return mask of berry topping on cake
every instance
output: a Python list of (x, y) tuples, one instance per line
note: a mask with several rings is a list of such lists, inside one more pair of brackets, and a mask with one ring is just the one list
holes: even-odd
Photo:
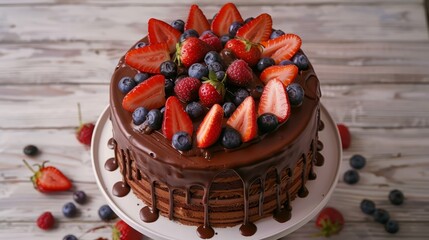
[(170, 96), (167, 100), (165, 104), (165, 108), (164, 117), (162, 125), (162, 131), (165, 137), (169, 140), (171, 140), (174, 134), (180, 131), (183, 131), (189, 134), (191, 137), (193, 133), (193, 126), (192, 121), (188, 114), (185, 111), (179, 99), (174, 96)]
[(192, 147), (192, 140), (188, 133), (187, 133), (183, 131), (179, 131), (173, 135), (172, 142), (173, 147), (178, 150), (183, 151), (187, 151), (191, 149)]
[(195, 4), (191, 6), (185, 26), (185, 30), (192, 29), (193, 29), (199, 33), (200, 35), (205, 31), (210, 29), (210, 25), (206, 17), (199, 7)]
[(209, 107), (217, 103), (218, 104), (222, 103), (225, 93), (225, 87), (223, 83), (223, 82), (217, 80), (216, 74), (212, 71), (210, 71), (209, 74), (209, 79), (205, 79), (205, 80), (201, 86), (200, 86), (198, 94), (201, 102), (204, 106)]
[(213, 50), (213, 48), (205, 42), (198, 38), (194, 37), (188, 37), (183, 43), (179, 44), (178, 49), (177, 47), (176, 55), (179, 62), (179, 67), (182, 63), (186, 68), (189, 68), (192, 64), (197, 63), (202, 61), (207, 53), (212, 50)]
[(302, 105), (304, 98), (304, 90), (299, 83), (292, 83), (287, 86), (287, 92), (290, 103), (292, 107), (298, 107)]
[(188, 72), (189, 76), (194, 78), (201, 79), (204, 77), (208, 77), (209, 69), (204, 65), (200, 63), (193, 63), (188, 70)]
[(136, 82), (131, 78), (127, 76), (125, 77), (124, 77), (119, 81), (118, 86), (119, 90), (123, 93), (126, 94), (130, 91), (136, 86)]
[(207, 33), (200, 36), (200, 39), (205, 42), (209, 45), (216, 51), (218, 52), (222, 50), (223, 46), (220, 39), (215, 35), (212, 33)]
[(198, 92), (201, 85), (201, 83), (198, 78), (190, 77), (186, 77), (177, 81), (177, 82), (174, 88), (174, 91), (176, 95), (180, 100), (184, 102), (188, 102), (196, 100), (198, 97)]
[(240, 60), (236, 60), (230, 64), (226, 72), (228, 77), (228, 83), (238, 86), (246, 86), (251, 81), (253, 77), (253, 73), (252, 70), (244, 60), (238, 59)]
[(166, 42), (161, 42), (163, 43), (158, 43), (149, 45), (145, 47), (131, 50), (127, 52), (125, 56), (125, 60), (126, 64), (142, 72), (155, 73), (160, 73), (160, 65), (164, 62), (170, 60), (169, 47)]
[(290, 60), (300, 48), (302, 41), (300, 37), (294, 34), (286, 34), (273, 39), (266, 41), (262, 42), (263, 47), (264, 45), (262, 56), (266, 57), (270, 57), (274, 59), (277, 65), (283, 60)]
[(236, 109), (236, 105), (234, 103), (230, 102), (225, 102), (222, 107), (224, 111), (224, 116), (228, 118), (229, 118)]
[(206, 148), (214, 144), (218, 139), (220, 135), (222, 128), (222, 121), (224, 113), (222, 107), (218, 104), (214, 104), (204, 118), (199, 127), (196, 133), (196, 139), (198, 148)]
[(187, 103), (185, 110), (192, 119), (197, 119), (202, 116), (203, 116), (204, 112), (205, 111), (203, 106), (198, 102), (192, 102), (188, 104)]
[(181, 43), (185, 41), (187, 39), (191, 37), (195, 37), (197, 38), (199, 37), (199, 33), (196, 30), (192, 29), (187, 29), (189, 30), (185, 30), (181, 36), (180, 35), (179, 42)]
[(177, 66), (175, 62), (170, 60), (168, 61), (164, 61), (166, 62), (161, 63), (160, 68), (160, 73), (166, 77), (167, 78), (171, 79), (176, 77), (177, 73)]
[(302, 53), (298, 53), (293, 56), (292, 61), (299, 69), (300, 70), (307, 70), (309, 67), (309, 61), (307, 57), (303, 54)]
[(273, 131), (277, 128), (279, 124), (277, 116), (271, 113), (265, 113), (261, 115), (257, 118), (258, 129), (262, 134), (268, 133)]
[(125, 110), (132, 112), (139, 107), (144, 107), (147, 109), (159, 108), (163, 106), (165, 102), (165, 87), (164, 89), (165, 81), (165, 77), (162, 75), (156, 75), (151, 77), (142, 83), (137, 86), (125, 96), (122, 102), (122, 105)]
[(261, 72), (267, 68), (268, 67), (275, 65), (275, 63), (273, 59), (268, 57), (264, 57), (260, 59), (257, 64), (256, 67), (259, 72)]
[(24, 160), (25, 165), (35, 174), (31, 178), (35, 189), (41, 192), (48, 193), (48, 192), (65, 191), (69, 190), (72, 186), (70, 181), (60, 170), (53, 166), (45, 166), (46, 161), (41, 164), (43, 165), (37, 165), (39, 170), (34, 171), (30, 165)]
[(222, 6), (222, 7), (216, 15), (213, 20), (211, 24), (211, 30), (218, 36), (228, 35), (229, 33), (229, 29), (232, 23), (235, 22), (243, 22), (243, 20), (240, 13), (236, 7), (233, 3), (228, 3)]
[(179, 38), (180, 38), (181, 32), (165, 22), (157, 19), (151, 18), (148, 22), (148, 40), (150, 44), (150, 45), (158, 43), (167, 43), (170, 54), (174, 52)]
[(238, 30), (239, 29), (245, 24), (242, 22), (241, 22), (236, 21), (232, 23), (229, 28), (229, 36), (234, 37), (235, 37)]
[(273, 79), (268, 82), (263, 91), (258, 108), (258, 115), (260, 116), (265, 113), (271, 113), (278, 117), (278, 123), (283, 123), (289, 118), (290, 114), (290, 104), (287, 95), (286, 91), (282, 83), (278, 79)]
[(272, 29), (272, 19), (270, 15), (265, 13), (263, 13), (254, 19), (244, 25), (240, 28), (238, 30), (236, 34), (236, 37), (243, 39), (245, 39), (253, 43), (259, 43), (267, 40), (271, 37), (270, 36)]
[(274, 30), (271, 32), (270, 39), (274, 39), (279, 37), (286, 34), (285, 33), (285, 32), (279, 29), (275, 30)]
[(234, 55), (238, 58), (242, 59), (245, 61), (252, 67), (256, 65), (261, 57), (262, 53), (262, 47), (258, 44), (253, 43), (244, 39), (243, 40), (239, 39), (230, 39), (225, 45), (225, 49), (230, 49)]
[(145, 122), (143, 124), (149, 128), (151, 130), (157, 130), (161, 128), (163, 119), (163, 115), (160, 110), (156, 109), (151, 109), (147, 115)]
[(257, 133), (256, 112), (256, 108), (254, 99), (250, 95), (239, 105), (227, 122), (227, 125), (237, 130), (241, 134), (242, 142), (247, 142), (251, 140), (256, 137)]
[(184, 30), (185, 22), (183, 20), (179, 19), (175, 20), (170, 24), (170, 25), (182, 33), (184, 32)]
[(238, 147), (242, 145), (241, 137), (240, 133), (236, 130), (233, 128), (227, 127), (223, 129), (223, 130), (220, 137), (221, 145), (225, 148), (229, 149), (233, 149)]
[(135, 125), (139, 125), (143, 123), (146, 119), (148, 112), (150, 111), (143, 107), (139, 107), (135, 109), (132, 115), (133, 122)]
[(265, 84), (267, 84), (270, 80), (275, 79), (277, 79), (281, 81), (285, 87), (289, 85), (289, 84), (293, 82), (298, 74), (298, 68), (294, 65), (287, 65), (285, 66), (275, 65), (265, 69), (261, 74), (260, 76), (260, 80)]

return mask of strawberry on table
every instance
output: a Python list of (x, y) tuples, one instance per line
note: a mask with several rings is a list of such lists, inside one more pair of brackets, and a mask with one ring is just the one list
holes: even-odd
[(38, 171), (34, 171), (30, 165), (23, 159), (25, 165), (35, 174), (30, 178), (36, 190), (46, 193), (51, 192), (62, 191), (66, 191), (71, 189), (72, 185), (69, 179), (59, 170), (53, 166), (49, 166), (45, 167), (46, 160), (42, 165), (38, 165)]
[(222, 126), (223, 114), (224, 116), (223, 108), (218, 104), (214, 104), (204, 118), (199, 127), (196, 133), (197, 147), (201, 148), (205, 148), (210, 146), (216, 142), (221, 134)]
[(185, 26), (185, 30), (192, 29), (193, 29), (198, 32), (199, 36), (200, 35), (205, 31), (210, 29), (210, 24), (202, 11), (198, 6), (194, 4), (194, 5), (191, 6)]
[(343, 124), (337, 124), (337, 127), (340, 135), (342, 147), (342, 149), (348, 149), (350, 147), (351, 141), (351, 135), (349, 130), (347, 126)]
[(170, 96), (167, 100), (165, 104), (165, 109), (163, 122), (162, 127), (162, 131), (165, 137), (169, 140), (171, 140), (174, 134), (180, 131), (186, 132), (189, 136), (193, 136), (193, 124), (191, 119), (184, 109), (179, 99), (174, 96)]
[(256, 65), (261, 57), (262, 53), (262, 47), (258, 44), (253, 43), (244, 39), (230, 39), (225, 45), (225, 49), (230, 49), (236, 58), (242, 59), (248, 63), (250, 67), (252, 67)]
[(112, 239), (115, 240), (138, 240), (142, 239), (143, 235), (139, 232), (134, 229), (122, 220), (119, 220), (115, 225), (112, 230)]
[(129, 92), (124, 98), (122, 102), (122, 105), (125, 110), (132, 112), (139, 107), (144, 107), (147, 109), (152, 109), (159, 108), (163, 106), (165, 102), (165, 77), (159, 74), (151, 77), (138, 85)]
[(285, 88), (281, 81), (277, 79), (273, 79), (268, 82), (265, 86), (259, 103), (258, 110), (258, 114), (259, 116), (265, 113), (270, 113), (274, 114), (277, 118), (279, 123), (285, 122), (289, 118), (290, 114), (291, 108), (287, 95)]
[(243, 101), (233, 113), (231, 117), (227, 121), (227, 125), (235, 129), (241, 134), (242, 142), (247, 142), (251, 140), (256, 137), (257, 133), (257, 120), (256, 115), (255, 102), (251, 96), (249, 96)]
[(264, 57), (270, 57), (274, 60), (277, 65), (283, 60), (290, 60), (300, 48), (302, 43), (301, 39), (298, 35), (292, 34), (286, 34), (279, 37), (265, 41), (261, 43), (264, 47), (262, 55)]
[(205, 80), (201, 86), (200, 86), (198, 94), (202, 105), (209, 107), (213, 106), (215, 104), (219, 104), (223, 102), (223, 100), (225, 93), (225, 87), (223, 83), (223, 81), (218, 81), (215, 72), (211, 71), (209, 73), (209, 78), (204, 78)]
[(272, 19), (270, 15), (265, 13), (263, 13), (254, 19), (244, 25), (240, 28), (238, 30), (236, 34), (236, 38), (237, 37), (240, 39), (244, 39), (253, 43), (259, 43), (267, 40), (271, 37), (270, 36), (272, 29)]
[(79, 122), (79, 126), (76, 131), (76, 137), (80, 143), (90, 146), (91, 144), (93, 132), (95, 125), (92, 123), (86, 123), (84, 124), (82, 120), (82, 116), (81, 112), (80, 103), (78, 103), (78, 110)]
[(240, 13), (236, 7), (233, 3), (225, 3), (219, 11), (214, 18), (211, 24), (211, 29), (218, 37), (229, 34), (229, 29), (232, 23), (235, 22), (243, 22), (243, 20), (240, 14)]
[(278, 65), (274, 65), (276, 66), (271, 66), (265, 69), (260, 75), (260, 80), (265, 84), (267, 84), (270, 80), (275, 79), (277, 79), (281, 81), (285, 87), (286, 87), (295, 80), (295, 79), (298, 74), (298, 68), (294, 65), (284, 65), (286, 66)]
[(160, 65), (164, 62), (170, 60), (170, 53), (169, 44), (165, 43), (158, 43), (149, 45), (141, 48), (133, 49), (127, 52), (125, 56), (125, 61), (127, 65), (138, 70), (142, 72), (153, 73), (155, 74), (160, 73)]
[(176, 49), (176, 44), (180, 38), (181, 32), (170, 25), (162, 21), (157, 19), (151, 18), (148, 22), (148, 40), (150, 44), (163, 43), (167, 43), (170, 53), (173, 53)]
[(344, 219), (342, 214), (337, 209), (329, 207), (322, 209), (317, 218), (315, 223), (317, 228), (319, 228), (321, 231), (318, 235), (326, 237), (336, 234), (340, 232), (344, 224)]
[(204, 57), (209, 51), (213, 50), (213, 48), (205, 42), (198, 38), (194, 37), (189, 37), (179, 46), (176, 52), (176, 56), (178, 60), (179, 64), (179, 67), (182, 63), (186, 68), (189, 68), (192, 64), (200, 62), (204, 59)]

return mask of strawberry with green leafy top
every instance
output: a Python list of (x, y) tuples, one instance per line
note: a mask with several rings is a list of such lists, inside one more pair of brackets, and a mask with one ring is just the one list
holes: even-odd
[(112, 230), (112, 239), (115, 240), (135, 240), (142, 239), (143, 235), (139, 232), (134, 229), (122, 220), (119, 220), (115, 225)]
[(210, 24), (202, 11), (198, 6), (194, 4), (194, 5), (191, 6), (188, 16), (187, 21), (184, 28), (186, 30), (192, 29), (198, 32), (199, 36), (200, 35), (205, 31), (210, 29)]
[(200, 62), (204, 59), (204, 57), (209, 51), (213, 50), (213, 48), (205, 42), (198, 38), (194, 37), (188, 37), (183, 43), (179, 44), (177, 44), (176, 57), (179, 67), (182, 63), (186, 68), (189, 68), (192, 64)]
[(225, 45), (225, 49), (230, 49), (234, 55), (234, 56), (247, 62), (251, 68), (252, 67), (255, 66), (258, 62), (261, 57), (262, 53), (262, 47), (258, 44), (253, 43), (244, 39), (230, 39)]
[(344, 224), (344, 218), (342, 214), (337, 209), (329, 207), (322, 209), (317, 218), (315, 223), (317, 228), (318, 228), (322, 231), (317, 235), (320, 236), (328, 237), (330, 236), (338, 233), (341, 231)]
[(66, 191), (71, 189), (72, 185), (70, 181), (61, 171), (56, 168), (52, 166), (45, 166), (46, 161), (41, 164), (43, 165), (37, 165), (39, 169), (36, 171), (32, 170), (34, 169), (24, 160), (25, 165), (35, 174), (31, 178), (35, 189), (39, 191), (44, 193), (62, 191)]
[(214, 71), (210, 71), (209, 74), (209, 78), (202, 78), (205, 80), (199, 89), (199, 97), (202, 104), (203, 105), (207, 107), (211, 107), (215, 104), (219, 104), (223, 102), (223, 100), (225, 93), (225, 88), (224, 84), (225, 78), (221, 81), (217, 80), (216, 74)]

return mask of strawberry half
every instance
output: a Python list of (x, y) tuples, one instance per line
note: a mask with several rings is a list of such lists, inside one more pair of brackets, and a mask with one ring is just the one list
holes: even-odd
[(239, 22), (243, 22), (243, 18), (242, 18), (240, 13), (237, 8), (233, 3), (226, 3), (226, 4), (222, 6), (222, 7), (214, 18), (211, 24), (211, 29), (218, 37), (229, 34), (229, 29), (231, 24), (236, 21)]
[(264, 57), (269, 57), (273, 58), (276, 64), (278, 64), (283, 60), (290, 60), (300, 48), (302, 43), (301, 39), (298, 35), (292, 34), (286, 34), (279, 37), (265, 41), (261, 43), (264, 47), (262, 55)]
[(236, 34), (236, 37), (240, 38), (245, 39), (253, 43), (259, 43), (267, 40), (271, 37), (270, 36), (272, 29), (272, 19), (270, 15), (265, 13), (263, 13), (240, 28), (238, 30)]
[(34, 171), (28, 163), (24, 160), (25, 165), (35, 174), (30, 178), (36, 190), (46, 193), (48, 192), (65, 191), (71, 189), (72, 185), (70, 181), (61, 171), (56, 168), (52, 166), (45, 167), (46, 160), (42, 165), (38, 165), (39, 168), (38, 171)]
[(257, 120), (256, 116), (255, 103), (252, 97), (250, 96), (243, 101), (233, 113), (229, 119), (226, 124), (240, 132), (242, 138), (242, 142), (247, 142), (251, 140), (256, 137), (257, 133), (257, 124), (256, 120)]
[(155, 43), (157, 44), (152, 44), (141, 48), (133, 49), (127, 52), (125, 56), (125, 60), (126, 64), (142, 72), (155, 73), (160, 73), (160, 67), (161, 63), (170, 60), (170, 56), (169, 47), (167, 43)]
[(170, 53), (173, 53), (176, 49), (176, 44), (180, 38), (181, 32), (176, 29), (163, 21), (157, 19), (151, 18), (148, 22), (148, 40), (150, 44), (161, 43), (165, 42), (168, 45)]
[(170, 96), (167, 100), (165, 104), (165, 109), (163, 122), (162, 126), (162, 130), (165, 137), (169, 140), (171, 140), (173, 136), (176, 132), (182, 131), (187, 132), (191, 137), (193, 133), (193, 125), (192, 121), (189, 116), (185, 111), (179, 99), (174, 96)]
[(202, 11), (198, 6), (194, 4), (194, 5), (191, 6), (185, 26), (185, 30), (192, 29), (196, 30), (199, 34), (200, 35), (205, 31), (210, 29), (210, 24)]
[(210, 146), (215, 143), (218, 139), (221, 133), (222, 127), (222, 123), (224, 112), (222, 107), (218, 104), (214, 104), (204, 118), (199, 127), (196, 133), (197, 147), (201, 148), (205, 148)]
[(277, 79), (273, 79), (268, 82), (265, 86), (259, 103), (258, 110), (258, 114), (259, 116), (265, 113), (271, 113), (278, 117), (277, 118), (279, 123), (285, 122), (290, 116), (291, 107), (289, 102), (285, 88), (282, 82)]
[(267, 84), (270, 80), (275, 79), (277, 79), (281, 81), (286, 88), (290, 83), (292, 83), (298, 74), (298, 69), (295, 65), (291, 64), (292, 65), (284, 65), (286, 66), (278, 65), (270, 66), (263, 71), (260, 76), (260, 80), (265, 84)]
[(145, 81), (141, 83), (131, 90), (124, 98), (122, 102), (122, 105), (125, 110), (132, 112), (139, 107), (144, 107), (148, 109), (152, 109), (159, 108), (163, 106), (165, 102), (165, 76), (158, 74), (160, 75), (155, 75), (151, 77)]
[(143, 235), (142, 234), (131, 227), (126, 223), (122, 220), (119, 220), (112, 229), (112, 240), (131, 240), (142, 239)]
[(198, 38), (193, 37), (189, 37), (179, 46), (178, 47), (176, 54), (176, 56), (179, 61), (179, 67), (182, 63), (186, 68), (188, 68), (193, 64), (199, 62), (201, 62), (204, 58), (204, 57), (209, 51), (213, 50), (213, 48), (205, 42)]

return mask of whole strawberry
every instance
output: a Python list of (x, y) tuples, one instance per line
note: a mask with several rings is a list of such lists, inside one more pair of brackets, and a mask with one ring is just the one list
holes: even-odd
[(198, 92), (201, 85), (201, 83), (199, 79), (191, 77), (185, 77), (185, 78), (178, 80), (174, 88), (174, 91), (177, 97), (182, 101), (186, 102), (190, 102), (197, 99), (198, 97)]
[(178, 45), (176, 53), (176, 58), (178, 59), (179, 65), (179, 67), (182, 63), (186, 68), (188, 68), (193, 64), (202, 61), (204, 57), (209, 51), (213, 50), (213, 48), (205, 42), (195, 37), (188, 37), (183, 43)]
[(95, 125), (93, 123), (89, 123), (83, 124), (81, 114), (80, 104), (78, 102), (78, 108), (79, 122), (80, 122), (79, 126), (76, 131), (76, 138), (77, 138), (79, 142), (88, 146), (92, 145), (91, 144), (92, 136)]
[(230, 49), (237, 58), (242, 59), (248, 63), (250, 67), (252, 67), (256, 65), (261, 57), (262, 53), (262, 49), (260, 44), (254, 43), (252, 43), (246, 40), (236, 39), (232, 39), (227, 42), (225, 46), (225, 49)]
[(44, 167), (45, 161), (42, 165), (38, 165), (39, 168), (38, 171), (34, 171), (28, 163), (24, 160), (25, 165), (35, 174), (30, 178), (36, 190), (46, 193), (48, 192), (65, 191), (69, 190), (72, 186), (70, 181), (61, 171), (56, 168), (52, 166)]
[(126, 223), (122, 220), (119, 220), (115, 225), (112, 230), (112, 239), (115, 240), (133, 240), (142, 239), (143, 235), (142, 234), (131, 227)]
[(342, 147), (342, 149), (348, 149), (350, 147), (351, 141), (351, 135), (349, 130), (347, 126), (343, 124), (337, 124), (337, 127), (340, 135)]
[(340, 232), (344, 224), (344, 220), (343, 216), (337, 209), (329, 207), (322, 209), (317, 218), (315, 223), (317, 227), (321, 230), (319, 234), (317, 235), (327, 237), (336, 234)]
[(223, 81), (218, 81), (215, 72), (211, 71), (209, 73), (209, 78), (204, 78), (205, 80), (201, 86), (200, 86), (198, 94), (200, 99), (200, 101), (204, 106), (209, 107), (213, 106), (215, 104), (219, 104), (223, 102), (223, 100), (225, 93), (225, 87), (223, 83)]
[(227, 70), (228, 83), (238, 86), (245, 86), (252, 80), (253, 76), (253, 72), (252, 70), (244, 60), (239, 59), (231, 63)]
[(36, 223), (38, 227), (44, 230), (48, 230), (52, 228), (53, 228), (54, 224), (55, 224), (55, 220), (51, 212), (44, 212), (38, 217)]
[(205, 42), (212, 47), (215, 51), (219, 52), (221, 51), (223, 47), (221, 41), (218, 37), (211, 33), (207, 33), (201, 36), (200, 35), (200, 39)]

